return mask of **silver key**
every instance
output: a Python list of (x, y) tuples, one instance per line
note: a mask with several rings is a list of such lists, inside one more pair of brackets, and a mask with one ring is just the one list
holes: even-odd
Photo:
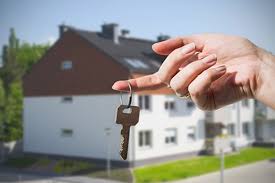
[(120, 155), (123, 160), (125, 160), (127, 159), (128, 147), (129, 139), (130, 127), (135, 125), (138, 123), (139, 119), (139, 115), (140, 109), (138, 106), (134, 106), (120, 105), (117, 109), (116, 123), (122, 125), (121, 134), (121, 140)]

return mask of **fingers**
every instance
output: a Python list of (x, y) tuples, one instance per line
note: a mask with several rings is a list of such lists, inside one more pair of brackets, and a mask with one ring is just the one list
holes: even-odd
[[(130, 83), (132, 87), (133, 91), (137, 91), (149, 89), (154, 89), (162, 87), (166, 85), (165, 83), (169, 83), (171, 79), (178, 71), (182, 64), (195, 54), (195, 43), (191, 43), (184, 46), (173, 51), (166, 59), (161, 66), (158, 72), (150, 75), (134, 79), (129, 80)], [(128, 91), (129, 89), (128, 82), (126, 79), (125, 81), (121, 81), (115, 82), (113, 86), (112, 85), (112, 89), (122, 91)]]
[(194, 36), (179, 37), (170, 39), (160, 42), (153, 44), (152, 49), (157, 53), (161, 55), (167, 55), (171, 53), (172, 51), (185, 45), (191, 43), (195, 43), (196, 47), (196, 51), (202, 51), (204, 46), (204, 41), (205, 43), (206, 36), (200, 35), (192, 35)]
[(215, 54), (212, 54), (200, 60), (195, 61), (189, 64), (185, 67), (179, 72), (171, 79), (170, 84), (171, 87), (176, 93), (181, 95), (182, 96), (186, 94), (188, 92), (187, 89), (190, 83), (200, 74), (205, 70), (216, 64), (217, 60), (217, 58)]
[(167, 83), (168, 84), (173, 76), (177, 73), (179, 69), (184, 63), (188, 61), (188, 59), (192, 57), (195, 53), (195, 45), (193, 42), (175, 50), (170, 54), (168, 56), (163, 63), (160, 68), (157, 74), (159, 78), (163, 83)]
[[(221, 65), (214, 68), (209, 68), (211, 69), (206, 70), (199, 75), (192, 81), (188, 87), (188, 90), (193, 101), (202, 109), (208, 109), (212, 108), (212, 109), (216, 108), (214, 101), (213, 94), (209, 93), (210, 90), (209, 89), (212, 83), (223, 76), (226, 72), (226, 67), (223, 65)], [(210, 100), (213, 103), (209, 104)], [(209, 108), (209, 105), (213, 106)]]
[(150, 89), (154, 89), (162, 87), (166, 86), (165, 85), (159, 78), (156, 74), (153, 74), (149, 75), (134, 79), (119, 81), (115, 82), (112, 87), (112, 89), (120, 91), (129, 91), (129, 87), (128, 82), (130, 82), (131, 86), (133, 91), (137, 91)]

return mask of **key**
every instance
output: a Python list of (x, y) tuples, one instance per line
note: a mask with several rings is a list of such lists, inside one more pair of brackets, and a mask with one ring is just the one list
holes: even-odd
[(139, 119), (139, 114), (140, 110), (138, 106), (130, 106), (127, 108), (128, 106), (126, 105), (120, 105), (117, 109), (116, 123), (122, 125), (121, 134), (121, 138), (120, 155), (123, 160), (125, 160), (127, 159), (128, 147), (129, 139), (130, 127), (135, 125), (138, 123)]

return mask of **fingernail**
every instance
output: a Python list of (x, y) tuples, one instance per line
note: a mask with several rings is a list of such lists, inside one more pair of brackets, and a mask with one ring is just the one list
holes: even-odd
[(215, 67), (216, 72), (220, 73), (220, 74), (225, 72), (226, 70), (226, 69), (225, 65), (221, 65), (217, 67)]
[(209, 55), (202, 59), (203, 62), (209, 65), (211, 65), (215, 63), (216, 63), (217, 59), (217, 58), (216, 54), (212, 54), (210, 55)]
[(181, 52), (182, 54), (186, 54), (194, 50), (195, 48), (195, 43), (192, 43), (188, 44), (184, 46), (181, 48)]

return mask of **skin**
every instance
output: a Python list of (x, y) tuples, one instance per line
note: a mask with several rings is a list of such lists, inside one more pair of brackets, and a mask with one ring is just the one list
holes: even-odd
[[(197, 106), (204, 110), (214, 110), (224, 106), (238, 101), (245, 98), (254, 98), (275, 109), (275, 101), (271, 96), (275, 94), (275, 85), (271, 82), (275, 80), (275, 57), (271, 54), (255, 45), (247, 39), (241, 37), (219, 34), (201, 34), (174, 38), (161, 42), (157, 43), (152, 46), (153, 50), (158, 54), (167, 56), (157, 73), (134, 79), (129, 80), (134, 91), (138, 91), (152, 89), (168, 86), (175, 91), (178, 96), (184, 96), (189, 92), (192, 99)], [(128, 80), (114, 82), (112, 89), (122, 91), (128, 91)]]

